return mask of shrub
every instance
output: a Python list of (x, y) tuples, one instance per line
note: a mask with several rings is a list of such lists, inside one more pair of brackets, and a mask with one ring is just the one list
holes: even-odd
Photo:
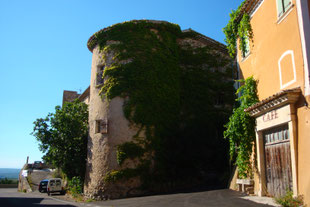
[(68, 186), (69, 190), (73, 197), (77, 197), (78, 195), (82, 194), (83, 190), (83, 182), (81, 178), (77, 176), (73, 177), (70, 181), (69, 179)]
[(293, 192), (291, 191), (287, 191), (287, 192), (284, 196), (275, 198), (276, 203), (280, 204), (283, 207), (297, 207), (302, 206), (304, 205), (303, 196), (301, 195), (299, 195), (296, 197), (293, 196)]
[(5, 178), (4, 179), (0, 179), (0, 184), (17, 184), (18, 182), (19, 181), (15, 179), (11, 179)]
[(64, 179), (65, 175), (64, 174), (61, 170), (61, 169), (58, 168), (56, 169), (55, 170), (52, 174), (52, 177), (55, 178), (60, 178)]

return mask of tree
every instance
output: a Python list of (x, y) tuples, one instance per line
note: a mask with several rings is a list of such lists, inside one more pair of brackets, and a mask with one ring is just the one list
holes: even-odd
[(34, 128), (32, 133), (39, 142), (39, 150), (46, 154), (42, 157), (44, 161), (52, 164), (56, 167), (60, 168), (66, 175), (70, 179), (75, 176), (79, 176), (84, 178), (86, 164), (88, 131), (88, 106), (84, 103), (77, 100), (73, 102), (66, 102), (63, 107), (57, 106), (55, 108), (55, 113), (49, 113), (46, 118), (39, 118), (34, 123)]

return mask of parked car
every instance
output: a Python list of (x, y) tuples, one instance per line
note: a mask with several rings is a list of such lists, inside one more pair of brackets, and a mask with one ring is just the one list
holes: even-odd
[(40, 161), (35, 161), (33, 164), (32, 168), (35, 169), (42, 169), (43, 167), (43, 163)]
[(47, 192), (47, 188), (48, 182), (50, 180), (46, 179), (41, 181), (40, 180), (39, 188), (39, 192), (44, 193), (42, 192)]
[(64, 187), (63, 186), (62, 179), (60, 178), (52, 178), (48, 180), (47, 189), (47, 194), (50, 195), (52, 194), (50, 193), (54, 193), (58, 192), (62, 195), (66, 194), (65, 193)]

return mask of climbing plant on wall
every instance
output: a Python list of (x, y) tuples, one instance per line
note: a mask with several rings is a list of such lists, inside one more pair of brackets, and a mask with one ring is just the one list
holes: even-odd
[[(242, 9), (243, 6), (246, 1), (243, 1), (237, 10), (231, 10), (233, 11), (229, 14), (230, 18), (230, 19), (228, 23), (223, 29), (223, 31), (225, 35), (226, 36), (225, 41), (227, 44), (227, 48), (231, 57), (234, 57), (236, 53), (236, 48), (237, 40), (239, 37), (239, 49), (243, 52), (244, 52), (247, 46), (247, 40), (248, 40), (252, 39), (253, 35), (251, 26), (250, 21), (250, 16), (245, 12), (240, 16)], [(240, 18), (241, 16), (241, 19), (237, 19)]]
[(252, 150), (255, 139), (255, 119), (246, 112), (244, 110), (249, 107), (258, 102), (257, 89), (257, 81), (252, 77), (250, 77), (245, 80), (241, 80), (244, 84), (237, 90), (236, 95), (240, 95), (237, 100), (239, 105), (238, 107), (234, 108), (233, 113), (229, 118), (229, 122), (225, 125), (226, 129), (224, 133), (225, 138), (229, 139), (230, 147), (230, 155), (232, 159), (236, 157), (236, 165), (238, 166), (238, 170), (240, 178), (244, 178), (251, 177), (251, 166), (250, 157), (252, 153)]
[[(154, 23), (147, 21), (133, 21), (114, 25), (95, 34), (95, 38), (89, 42), (90, 49), (97, 45), (102, 54), (113, 54), (114, 63), (105, 67), (104, 75), (105, 83), (100, 92), (104, 96), (110, 100), (118, 96), (123, 97), (125, 101), (123, 108), (125, 116), (130, 122), (141, 128), (132, 141), (117, 146), (117, 161), (121, 167), (128, 160), (139, 159), (139, 164), (134, 168), (126, 168), (112, 171), (105, 176), (105, 181), (116, 181), (120, 179), (141, 176), (144, 185), (150, 186), (154, 183), (164, 183), (169, 180), (178, 179), (200, 173), (207, 169), (220, 169), (225, 161), (225, 140), (221, 139), (220, 132), (231, 111), (231, 107), (224, 107), (224, 103), (229, 105), (233, 103), (233, 90), (231, 78), (233, 66), (229, 57), (215, 53), (214, 49), (206, 47), (193, 48), (189, 43), (179, 44), (182, 39), (190, 38), (194, 39), (198, 34), (194, 32), (183, 33), (178, 25), (167, 23)], [(220, 106), (215, 107), (219, 94), (223, 101)], [(222, 156), (214, 157), (222, 149)], [(224, 70), (214, 70), (220, 67)], [(125, 60), (126, 64), (120, 64)]]

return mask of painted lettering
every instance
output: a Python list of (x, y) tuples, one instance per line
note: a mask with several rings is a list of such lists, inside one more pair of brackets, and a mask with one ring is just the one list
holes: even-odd
[(279, 118), (278, 115), (277, 110), (273, 110), (273, 111), (267, 113), (262, 116), (263, 121), (266, 122)]

